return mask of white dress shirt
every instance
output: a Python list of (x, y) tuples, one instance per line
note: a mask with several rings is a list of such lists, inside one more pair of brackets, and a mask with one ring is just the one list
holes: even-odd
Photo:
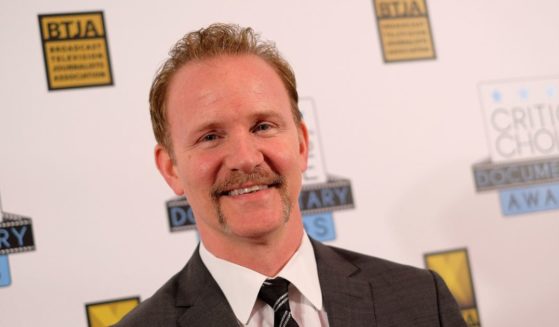
[[(205, 248), (202, 241), (200, 247), (200, 255), (203, 262), (223, 292), (241, 326), (258, 327), (273, 327), (274, 314), (272, 308), (257, 298), (262, 283), (268, 277), (250, 269), (216, 257)], [(300, 246), (281, 271), (274, 277), (282, 277), (290, 281), (288, 294), (290, 308), (294, 319), (301, 326), (317, 326), (328, 327), (328, 322), (322, 301), (322, 294), (318, 276), (316, 261), (313, 248), (308, 237), (305, 232)]]

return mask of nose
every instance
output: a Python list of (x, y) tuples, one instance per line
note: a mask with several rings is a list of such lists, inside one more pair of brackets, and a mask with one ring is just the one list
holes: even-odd
[(229, 143), (229, 149), (225, 163), (227, 168), (234, 171), (241, 171), (245, 173), (250, 173), (263, 162), (264, 158), (262, 153), (254, 137), (251, 133), (242, 133), (231, 138)]

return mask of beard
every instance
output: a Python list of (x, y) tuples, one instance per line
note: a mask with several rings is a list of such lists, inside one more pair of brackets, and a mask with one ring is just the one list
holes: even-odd
[(246, 173), (238, 171), (234, 171), (224, 180), (217, 183), (212, 187), (211, 192), (212, 203), (220, 224), (226, 232), (228, 229), (227, 218), (223, 211), (219, 200), (221, 196), (228, 196), (224, 194), (233, 189), (238, 188), (242, 185), (248, 183), (256, 185), (267, 185), (276, 188), (280, 194), (282, 205), (282, 217), (284, 222), (288, 222), (291, 211), (291, 200), (288, 193), (286, 179), (282, 176), (268, 169), (257, 167), (252, 173)]

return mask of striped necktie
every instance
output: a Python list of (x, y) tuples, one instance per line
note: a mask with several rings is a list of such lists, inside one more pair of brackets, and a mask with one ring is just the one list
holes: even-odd
[(259, 292), (258, 297), (270, 306), (274, 311), (274, 327), (297, 327), (299, 326), (292, 316), (289, 305), (288, 296), (288, 291), (289, 281), (279, 277), (274, 279), (266, 279), (263, 284)]

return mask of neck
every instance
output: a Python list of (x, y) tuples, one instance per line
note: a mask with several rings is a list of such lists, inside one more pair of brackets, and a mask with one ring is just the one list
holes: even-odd
[(228, 235), (224, 237), (207, 230), (199, 229), (200, 235), (207, 250), (217, 257), (245, 267), (270, 277), (276, 276), (297, 250), (301, 243), (303, 235), (303, 225), (301, 219), (296, 219), (292, 218), (279, 230), (264, 235), (252, 237), (242, 237), (234, 235)]

